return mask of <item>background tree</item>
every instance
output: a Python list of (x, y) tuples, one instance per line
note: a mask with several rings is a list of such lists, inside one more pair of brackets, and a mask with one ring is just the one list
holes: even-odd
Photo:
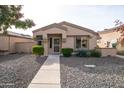
[(122, 46), (124, 43), (124, 23), (123, 22), (119, 20), (115, 20), (115, 27), (116, 25), (115, 30), (116, 31), (120, 33), (121, 33), (121, 36), (118, 40), (118, 44), (119, 42)]
[(7, 29), (10, 28), (12, 28), (13, 25), (15, 28), (23, 29), (32, 28), (30, 27), (35, 26), (34, 22), (32, 20), (28, 19), (21, 19), (25, 16), (23, 15), (25, 14), (21, 13), (22, 6), (20, 5), (0, 5), (0, 31), (3, 31), (3, 33), (7, 33)]

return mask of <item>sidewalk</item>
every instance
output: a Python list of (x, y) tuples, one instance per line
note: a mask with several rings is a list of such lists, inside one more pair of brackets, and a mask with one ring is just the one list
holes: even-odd
[(35, 76), (34, 78), (28, 87), (29, 88), (60, 88), (60, 59), (59, 55), (49, 55), (47, 59), (43, 65)]
[(124, 56), (118, 55), (116, 55), (116, 57), (123, 58), (124, 60)]

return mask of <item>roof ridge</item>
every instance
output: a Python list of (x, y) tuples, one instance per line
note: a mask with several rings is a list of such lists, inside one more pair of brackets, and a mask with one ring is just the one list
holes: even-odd
[(96, 33), (95, 31), (88, 28), (83, 27), (79, 25), (74, 24), (66, 21), (63, 21), (57, 24), (59, 24), (63, 25), (63, 24), (71, 26), (82, 30), (85, 30), (94, 34), (97, 35), (97, 31)]
[(106, 33), (113, 32), (115, 30), (117, 30), (115, 29), (121, 26), (116, 26), (118, 27), (114, 27), (102, 30), (103, 31), (98, 31), (98, 33)]
[(67, 31), (67, 28), (63, 26), (58, 24), (59, 23), (54, 23), (49, 25), (48, 25), (37, 29), (32, 32), (35, 32), (41, 30), (43, 31), (49, 28), (53, 27), (57, 27)]

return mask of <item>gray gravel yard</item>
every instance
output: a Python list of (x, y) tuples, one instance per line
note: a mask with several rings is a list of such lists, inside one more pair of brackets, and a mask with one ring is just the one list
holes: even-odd
[[(63, 57), (60, 58), (61, 64), (60, 63), (61, 79), (61, 87), (64, 88), (69, 88), (67, 87), (74, 88), (111, 88), (109, 87), (116, 88), (124, 88), (124, 59), (113, 57), (95, 58), (71, 57), (67, 58)], [(83, 65), (96, 65), (96, 67), (86, 67)]]
[(37, 72), (40, 68), (42, 64), (43, 64), (47, 57), (44, 57), (36, 59), (37, 58), (33, 55), (25, 54), (9, 54), (11, 55), (1, 56), (0, 57), (0, 88), (24, 88), (28, 87), (29, 84)]

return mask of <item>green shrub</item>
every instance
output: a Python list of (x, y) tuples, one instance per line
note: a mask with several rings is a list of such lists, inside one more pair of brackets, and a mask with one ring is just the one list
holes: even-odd
[(124, 57), (124, 51), (118, 51), (117, 54), (119, 55), (123, 55)]
[(117, 44), (118, 43), (113, 43), (112, 46), (112, 48), (116, 48)]
[(39, 45), (34, 45), (32, 48), (32, 50), (33, 54), (38, 55), (43, 55), (44, 54), (44, 50), (43, 46)]
[(91, 57), (101, 57), (101, 52), (94, 50), (90, 50), (91, 54)]
[(86, 56), (86, 57), (90, 57), (91, 56), (91, 52), (89, 51), (87, 51)]
[(89, 56), (88, 52), (89, 54), (88, 50), (79, 50), (77, 54), (77, 56), (81, 57), (85, 57)]
[(61, 49), (61, 53), (62, 53), (64, 57), (70, 57), (72, 55), (73, 49), (71, 48), (63, 48)]
[(93, 50), (79, 50), (77, 54), (75, 54), (79, 57), (101, 57), (101, 53), (99, 51)]

